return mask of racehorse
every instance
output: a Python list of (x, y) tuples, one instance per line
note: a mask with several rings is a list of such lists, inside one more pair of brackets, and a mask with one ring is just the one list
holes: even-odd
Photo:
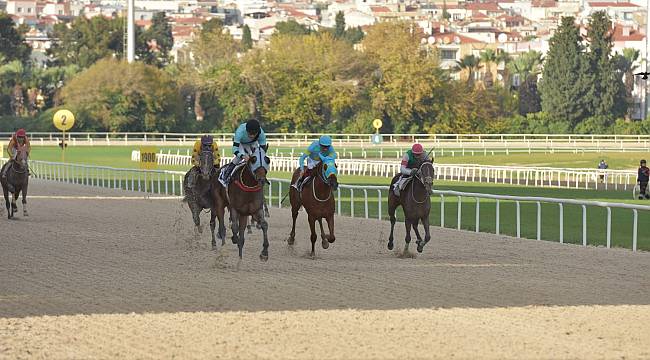
[(212, 151), (208, 150), (203, 150), (200, 154), (200, 168), (194, 188), (189, 188), (188, 176), (190, 172), (185, 175), (185, 195), (184, 199), (190, 208), (195, 226), (195, 230), (198, 234), (202, 233), (202, 228), (200, 224), (200, 212), (205, 209), (210, 209), (210, 218), (211, 238), (212, 250), (216, 249), (215, 225), (215, 220), (221, 210), (221, 217), (219, 217), (219, 227), (217, 236), (222, 242), (224, 246), (226, 231), (223, 221), (223, 214), (224, 208), (218, 204), (221, 200), (217, 195), (217, 186), (218, 182), (217, 177), (218, 172), (214, 165), (214, 159)]
[(264, 149), (256, 148), (247, 162), (237, 165), (231, 175), (231, 180), (226, 188), (219, 182), (217, 194), (220, 198), (221, 208), (217, 215), (221, 224), (223, 220), (225, 206), (228, 206), (233, 234), (232, 239), (233, 244), (238, 244), (239, 258), (242, 259), (246, 228), (249, 216), (253, 217), (255, 221), (259, 223), (263, 233), (263, 248), (259, 258), (263, 261), (268, 261), (268, 224), (264, 217), (264, 185), (269, 183), (266, 177), (270, 160), (265, 154)]
[[(433, 183), (434, 169), (431, 161), (424, 161), (419, 166), (406, 185), (400, 192), (400, 197), (396, 196), (393, 191), (393, 186), (398, 180), (400, 176), (399, 174), (392, 179), (390, 189), (389, 187), (388, 209), (391, 225), (391, 229), (388, 244), (388, 250), (393, 250), (393, 233), (396, 220), (395, 213), (397, 207), (402, 206), (405, 217), (405, 222), (406, 232), (404, 252), (407, 252), (411, 238), (410, 232), (412, 225), (417, 237), (417, 251), (421, 253), (424, 247), (430, 240), (429, 219), (429, 215), (431, 207), (430, 198)], [(425, 237), (423, 241), (417, 228), (419, 222), (422, 222), (425, 232)]]
[[(299, 210), (303, 206), (307, 212), (311, 233), (310, 239), (312, 247), (311, 252), (311, 257), (315, 258), (315, 244), (317, 237), (315, 229), (315, 222), (318, 221), (320, 226), (322, 243), (322, 248), (327, 249), (330, 243), (334, 243), (335, 239), (334, 230), (334, 223), (335, 203), (333, 193), (338, 188), (337, 173), (337, 169), (334, 159), (324, 157), (320, 163), (315, 167), (311, 179), (304, 181), (300, 192), (294, 187), (290, 187), (290, 200), (292, 211), (293, 225), (288, 240), (288, 245), (293, 245), (295, 241), (295, 228)], [(300, 175), (300, 169), (296, 169), (291, 179), (293, 185)], [(324, 233), (322, 218), (326, 219), (329, 229), (329, 236)]]
[(4, 165), (2, 170), (7, 166), (11, 166), (7, 173), (6, 179), (2, 179), (1, 182), (2, 187), (9, 219), (13, 218), (13, 216), (18, 210), (16, 203), (20, 193), (22, 193), (23, 216), (28, 216), (26, 199), (28, 187), (29, 174), (28, 155), (26, 144), (22, 146), (18, 145), (15, 161), (11, 162), (12, 166), (8, 163)]

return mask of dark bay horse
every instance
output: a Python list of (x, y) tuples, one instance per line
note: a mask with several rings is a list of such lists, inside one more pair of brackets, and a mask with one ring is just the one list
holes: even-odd
[(28, 187), (29, 174), (28, 155), (26, 144), (22, 146), (18, 146), (16, 158), (12, 163), (8, 163), (3, 166), (2, 170), (7, 166), (11, 166), (7, 173), (6, 179), (2, 179), (1, 182), (2, 187), (9, 219), (13, 218), (13, 216), (18, 210), (16, 203), (20, 193), (22, 193), (23, 216), (28, 216), (26, 205), (27, 203), (26, 199)]
[[(210, 218), (211, 238), (212, 250), (216, 249), (216, 237), (222, 240), (222, 247), (224, 244), (226, 231), (223, 222), (223, 207), (218, 203), (222, 200), (217, 196), (218, 176), (218, 172), (214, 165), (214, 159), (212, 151), (205, 150), (200, 153), (200, 168), (194, 188), (190, 188), (188, 182), (189, 170), (185, 177), (185, 194), (184, 201), (188, 203), (195, 225), (195, 230), (198, 234), (202, 233), (202, 228), (200, 222), (200, 213), (205, 209), (210, 209)], [(219, 217), (219, 228), (218, 233), (215, 237), (215, 220), (218, 216), (218, 211), (221, 211), (221, 217)]]
[[(337, 169), (333, 159), (326, 158), (314, 168), (311, 180), (303, 185), (300, 194), (295, 187), (290, 187), (290, 201), (292, 209), (292, 213), (293, 223), (291, 232), (288, 239), (288, 244), (293, 245), (295, 241), (295, 228), (299, 210), (303, 206), (307, 213), (311, 234), (310, 238), (312, 247), (311, 252), (311, 257), (315, 258), (315, 244), (317, 237), (315, 229), (315, 222), (318, 221), (320, 226), (322, 243), (322, 248), (327, 249), (330, 243), (334, 243), (335, 239), (334, 230), (334, 223), (335, 203), (333, 192), (337, 190), (338, 186), (337, 175)], [(296, 169), (291, 179), (293, 185), (300, 175), (300, 169)], [(329, 229), (329, 235), (324, 234), (322, 219), (326, 219)]]
[[(389, 237), (388, 246), (389, 251), (393, 249), (393, 233), (396, 220), (395, 213), (397, 207), (402, 206), (405, 217), (405, 222), (406, 232), (404, 252), (407, 252), (411, 238), (410, 232), (412, 225), (417, 237), (417, 251), (421, 253), (424, 247), (430, 240), (429, 219), (429, 215), (431, 207), (430, 196), (433, 182), (434, 170), (432, 163), (428, 161), (422, 162), (410, 181), (401, 192), (398, 198), (393, 191), (393, 186), (399, 178), (399, 174), (392, 179), (388, 198), (388, 209), (391, 225), (391, 229)], [(419, 222), (422, 222), (425, 232), (425, 237), (423, 241), (417, 228)]]
[(264, 216), (264, 185), (269, 184), (266, 177), (270, 160), (261, 148), (257, 148), (253, 153), (247, 163), (238, 165), (232, 173), (230, 182), (226, 188), (219, 182), (218, 187), (218, 195), (221, 200), (221, 208), (217, 215), (221, 224), (223, 220), (225, 206), (228, 206), (233, 234), (232, 242), (238, 245), (239, 258), (242, 259), (248, 217), (252, 216), (256, 222), (260, 224), (263, 234), (263, 248), (259, 258), (263, 261), (268, 260), (268, 224)]

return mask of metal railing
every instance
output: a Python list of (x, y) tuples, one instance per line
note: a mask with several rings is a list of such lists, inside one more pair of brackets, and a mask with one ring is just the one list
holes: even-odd
[[(636, 172), (632, 170), (623, 170), (571, 168), (534, 167), (518, 166), (496, 166), (476, 164), (448, 164), (434, 163), (436, 180), (466, 181), (484, 183), (492, 183), (546, 187), (586, 189), (627, 190), (636, 184)], [(369, 176), (391, 178), (400, 171), (400, 163), (396, 161), (383, 161), (338, 159), (337, 162), (339, 174), (346, 175)], [(157, 155), (157, 164), (168, 166), (191, 166), (191, 156), (178, 153), (173, 154), (168, 150), (167, 154), (161, 150)], [(277, 157), (271, 156), (271, 171), (292, 172), (298, 165), (298, 158), (292, 157)], [(131, 161), (140, 161), (140, 150), (132, 150)], [(221, 160), (221, 167), (229, 162), (230, 158), (225, 156), (225, 150)]]
[[(514, 202), (516, 206), (515, 219), (516, 232), (512, 235), (522, 238), (522, 218), (521, 203), (536, 203), (536, 239), (542, 240), (542, 221), (547, 217), (542, 217), (542, 204), (556, 204), (559, 209), (559, 243), (565, 243), (565, 205), (573, 205), (582, 207), (581, 236), (581, 243), (585, 246), (589, 245), (587, 229), (587, 207), (606, 208), (606, 247), (612, 247), (612, 209), (622, 209), (631, 210), (633, 214), (631, 249), (636, 252), (638, 244), (639, 211), (650, 212), (650, 206), (582, 200), (515, 196), (471, 193), (443, 190), (433, 190), (439, 200), (434, 200), (431, 217), (435, 221), (435, 202), (439, 201), (439, 212), (440, 226), (445, 227), (446, 202), (449, 197), (457, 197), (456, 228), (463, 229), (462, 199), (472, 199), (475, 203), (475, 218), (474, 231), (481, 232), (481, 199), (496, 201), (495, 234), (501, 234), (505, 216), (501, 210), (503, 202)], [(63, 182), (73, 184), (143, 192), (161, 195), (183, 195), (183, 183), (184, 173), (176, 171), (129, 169), (40, 161), (30, 161), (32, 176), (38, 179)], [(383, 203), (387, 196), (388, 186), (358, 186), (341, 184), (336, 195), (337, 214), (355, 217), (385, 219)], [(289, 185), (289, 180), (270, 178), (272, 184), (268, 188), (266, 196), (269, 206), (283, 207), (282, 201)], [(4, 164), (7, 159), (0, 159), (0, 164)]]
[[(617, 149), (642, 150), (647, 149), (650, 144), (650, 135), (622, 135), (558, 134), (381, 134), (385, 145), (402, 146), (406, 143), (418, 142), (438, 146), (446, 146), (450, 148), (472, 148), (477, 149), (490, 148), (539, 150), (546, 148), (556, 149), (560, 151), (564, 149)], [(169, 133), (147, 132), (71, 132), (66, 134), (67, 140), (71, 146), (80, 145), (127, 145), (140, 144), (189, 145), (203, 134), (199, 133)], [(318, 138), (322, 134), (312, 133), (266, 133), (268, 142), (274, 145), (294, 145), (303, 146)], [(372, 145), (373, 134), (332, 134), (334, 142), (340, 146), (347, 144), (351, 146)], [(61, 134), (57, 132), (34, 132), (29, 134), (35, 144), (49, 145), (58, 144), (61, 140)], [(232, 133), (214, 133), (213, 135), (220, 144), (227, 144), (232, 142)], [(0, 138), (9, 138), (12, 133), (2, 132)]]

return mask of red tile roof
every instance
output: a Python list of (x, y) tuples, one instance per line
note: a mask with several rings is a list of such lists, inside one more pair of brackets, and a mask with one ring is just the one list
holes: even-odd
[(642, 41), (645, 39), (645, 35), (641, 33), (633, 28), (630, 28), (628, 36), (624, 36), (623, 31), (623, 26), (617, 24), (613, 31), (612, 38), (613, 41)]
[(534, 7), (548, 8), (557, 6), (556, 1), (552, 0), (533, 0), (532, 5)]
[(498, 5), (496, 2), (488, 2), (484, 3), (469, 3), (465, 5), (465, 9), (470, 10), (477, 11), (481, 10), (486, 11), (502, 11), (502, 10)]
[(391, 12), (391, 11), (388, 7), (382, 6), (370, 6), (372, 12), (374, 13)]
[(638, 5), (630, 3), (631, 2), (589, 2), (589, 6), (592, 7), (639, 7)]
[(471, 17), (473, 20), (488, 19), (490, 18), (486, 15), (480, 12), (476, 12), (472, 14)]
[(184, 24), (188, 25), (189, 24), (194, 25), (198, 25), (202, 24), (207, 20), (203, 18), (195, 17), (186, 18), (178, 17), (180, 18), (175, 18), (174, 17), (173, 22), (177, 24)]

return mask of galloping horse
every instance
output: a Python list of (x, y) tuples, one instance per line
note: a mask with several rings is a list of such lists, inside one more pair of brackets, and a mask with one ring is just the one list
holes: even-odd
[[(393, 250), (393, 233), (396, 220), (395, 213), (397, 207), (401, 205), (405, 216), (405, 222), (406, 232), (404, 252), (407, 252), (411, 238), (410, 232), (412, 225), (417, 237), (417, 251), (421, 253), (425, 245), (430, 241), (429, 216), (431, 206), (430, 197), (433, 182), (434, 170), (431, 162), (427, 161), (421, 163), (418, 169), (414, 174), (409, 182), (401, 192), (398, 198), (392, 190), (400, 175), (396, 175), (392, 180), (389, 190), (388, 205), (388, 209), (391, 225), (391, 229), (388, 244), (388, 250)], [(425, 232), (425, 237), (423, 241), (417, 228), (419, 221), (422, 222)]]
[(218, 172), (213, 163), (214, 160), (212, 151), (205, 150), (200, 153), (200, 170), (194, 188), (188, 188), (188, 180), (189, 170), (185, 177), (185, 184), (186, 184), (184, 201), (187, 202), (192, 213), (193, 220), (195, 224), (195, 229), (198, 234), (202, 233), (202, 228), (200, 224), (200, 212), (205, 209), (210, 209), (211, 216), (210, 218), (211, 238), (212, 250), (216, 249), (215, 225), (215, 219), (220, 211), (218, 238), (222, 240), (222, 247), (224, 243), (226, 231), (223, 222), (223, 207), (219, 205), (220, 198), (217, 195), (217, 186), (218, 182), (217, 177)]
[(233, 234), (232, 243), (238, 245), (239, 256), (241, 260), (245, 238), (245, 232), (249, 216), (253, 217), (260, 225), (263, 233), (263, 249), (260, 255), (262, 261), (268, 260), (268, 224), (264, 217), (264, 185), (269, 183), (266, 177), (270, 160), (260, 147), (253, 152), (248, 162), (240, 164), (234, 169), (231, 176), (232, 180), (226, 188), (219, 182), (217, 194), (220, 198), (220, 209), (217, 215), (221, 224), (223, 220), (225, 205), (229, 209)]
[[(26, 205), (27, 203), (26, 199), (28, 187), (29, 174), (28, 157), (27, 147), (24, 145), (22, 146), (18, 146), (16, 158), (12, 163), (11, 168), (8, 170), (6, 179), (2, 179), (1, 183), (2, 187), (9, 219), (13, 217), (14, 213), (18, 211), (16, 203), (20, 193), (22, 192), (23, 216), (28, 216)], [(8, 162), (3, 168), (7, 166), (10, 166)]]
[[(321, 229), (322, 248), (328, 249), (330, 243), (334, 243), (335, 239), (334, 230), (334, 224), (335, 202), (332, 193), (337, 190), (338, 186), (337, 175), (337, 169), (333, 158), (324, 158), (314, 169), (311, 181), (304, 181), (300, 194), (295, 187), (290, 187), (290, 199), (292, 210), (293, 223), (291, 232), (287, 243), (292, 246), (295, 241), (295, 229), (297, 216), (300, 208), (304, 207), (307, 213), (311, 232), (310, 238), (312, 247), (311, 254), (311, 258), (315, 257), (315, 244), (317, 237), (315, 229), (315, 223), (317, 219)], [(300, 169), (296, 169), (293, 174), (291, 182), (294, 184), (300, 175)], [(329, 235), (325, 235), (322, 220), (324, 217), (326, 219), (329, 229)]]

